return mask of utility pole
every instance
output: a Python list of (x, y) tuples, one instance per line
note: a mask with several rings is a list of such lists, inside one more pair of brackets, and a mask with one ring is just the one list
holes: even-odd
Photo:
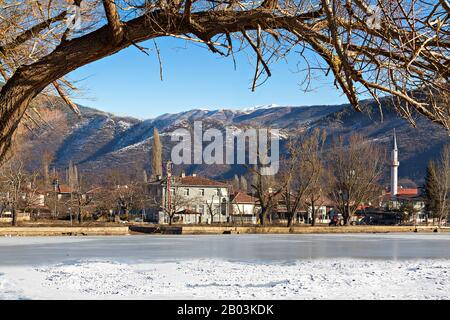
[[(167, 179), (167, 212), (169, 212), (169, 216), (170, 215), (171, 205), (171, 186), (170, 186), (172, 171), (172, 162), (170, 161), (168, 161), (166, 165)], [(169, 217), (170, 220), (170, 216)]]
[(54, 207), (54, 217), (58, 216), (57, 215), (57, 208), (58, 194), (57, 194), (59, 183), (58, 179), (55, 179), (53, 183), (54, 187), (55, 200)]

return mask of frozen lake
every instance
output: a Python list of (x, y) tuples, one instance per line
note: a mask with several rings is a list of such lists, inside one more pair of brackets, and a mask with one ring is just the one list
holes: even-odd
[(121, 262), (173, 261), (191, 259), (211, 259), (218, 258), (231, 261), (275, 263), (282, 262), (291, 262), (304, 259), (339, 258), (385, 259), (389, 260), (406, 259), (420, 259), (437, 258), (450, 259), (450, 233), (409, 234), (382, 234), (282, 235), (241, 235), (161, 236), (146, 235), (138, 236), (84, 237), (26, 237), (0, 238), (0, 265), (32, 265), (54, 263), (84, 259), (109, 259)]
[(450, 234), (421, 234), (273, 235), (165, 236), (79, 237), (30, 237), (0, 238), (0, 299), (201, 299), (450, 299)]

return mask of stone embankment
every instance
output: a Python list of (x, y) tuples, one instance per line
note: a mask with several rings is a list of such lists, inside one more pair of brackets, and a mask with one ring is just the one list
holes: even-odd
[(38, 226), (28, 226), (26, 227), (0, 227), (0, 236), (72, 236), (95, 235), (125, 235), (129, 234), (129, 230), (127, 226), (119, 226), (97, 227), (62, 227), (56, 226), (54, 227), (50, 226), (46, 227)]
[(130, 226), (130, 230), (134, 232), (152, 234), (318, 234), (341, 233), (375, 233), (420, 232), (450, 232), (450, 227), (424, 226), (352, 226), (340, 227), (318, 226), (307, 226), (281, 227), (275, 226), (224, 226), (157, 226), (134, 225), (136, 226)]

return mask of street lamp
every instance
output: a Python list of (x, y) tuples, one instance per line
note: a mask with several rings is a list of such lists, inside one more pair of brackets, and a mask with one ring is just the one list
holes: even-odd
[(57, 215), (57, 207), (58, 195), (59, 183), (58, 179), (54, 179), (53, 183), (54, 189), (55, 198), (54, 209), (54, 217), (58, 216)]

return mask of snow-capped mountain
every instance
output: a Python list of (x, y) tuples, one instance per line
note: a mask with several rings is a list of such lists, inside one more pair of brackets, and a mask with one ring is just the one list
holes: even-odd
[[(405, 120), (398, 118), (389, 106), (387, 98), (384, 107), (384, 121), (380, 124), (378, 110), (370, 100), (366, 102), (367, 107), (372, 113), (357, 113), (347, 105), (328, 105), (300, 107), (271, 105), (239, 110), (220, 109), (216, 110), (195, 109), (183, 112), (171, 114), (167, 113), (153, 119), (141, 120), (129, 117), (120, 117), (91, 108), (81, 107), (81, 117), (77, 117), (57, 101), (58, 108), (43, 103), (38, 106), (41, 114), (47, 124), (31, 133), (22, 129), (22, 135), (26, 135), (25, 150), (34, 157), (37, 167), (44, 149), (54, 153), (53, 165), (59, 168), (65, 168), (71, 159), (77, 165), (82, 173), (99, 176), (112, 168), (138, 175), (145, 169), (149, 170), (150, 166), (151, 143), (154, 127), (158, 128), (162, 139), (165, 159), (169, 159), (171, 147), (170, 133), (177, 128), (191, 128), (194, 121), (202, 120), (204, 128), (213, 127), (223, 131), (225, 127), (237, 129), (251, 128), (280, 128), (283, 137), (299, 137), (301, 133), (319, 127), (327, 130), (330, 141), (339, 134), (348, 135), (354, 132), (359, 132), (386, 146), (386, 151), (389, 151), (390, 136), (395, 127), (397, 132), (401, 165), (399, 170), (400, 178), (409, 178), (421, 183), (428, 160), (437, 156), (444, 143), (450, 142), (449, 138), (444, 129), (424, 119), (419, 119), (418, 128), (414, 129)], [(184, 170), (218, 178), (230, 178), (236, 173), (241, 174), (245, 171), (244, 167), (236, 165), (209, 166), (205, 165), (192, 165), (176, 170)]]

